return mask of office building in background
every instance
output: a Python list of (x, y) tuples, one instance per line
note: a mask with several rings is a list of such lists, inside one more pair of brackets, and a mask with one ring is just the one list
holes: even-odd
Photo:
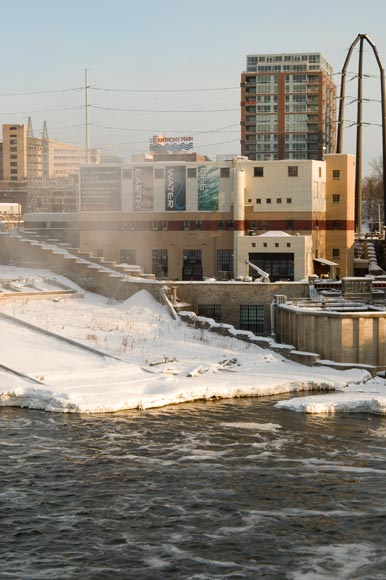
[(298, 54), (256, 54), (247, 56), (247, 70), (241, 74), (241, 154), (252, 160), (260, 160), (307, 159), (322, 160), (325, 153), (335, 153), (336, 131), (336, 85), (333, 79), (333, 71), (331, 66), (320, 53), (302, 53)]

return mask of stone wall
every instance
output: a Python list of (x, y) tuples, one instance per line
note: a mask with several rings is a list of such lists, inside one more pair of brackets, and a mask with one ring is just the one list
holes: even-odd
[(269, 335), (271, 331), (270, 307), (275, 295), (284, 295), (290, 298), (304, 298), (308, 296), (308, 283), (289, 283), (229, 282), (189, 282), (174, 282), (177, 292), (178, 299), (191, 305), (193, 311), (198, 312), (199, 305), (216, 304), (221, 305), (221, 321), (231, 324), (237, 328), (240, 326), (240, 305), (252, 305), (259, 304), (264, 305), (264, 334)]

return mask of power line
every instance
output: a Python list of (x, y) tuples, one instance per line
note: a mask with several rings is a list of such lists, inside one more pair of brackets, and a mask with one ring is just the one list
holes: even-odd
[(234, 87), (226, 87), (204, 88), (180, 89), (116, 89), (101, 87), (97, 85), (90, 85), (90, 89), (97, 91), (106, 92), (113, 92), (136, 93), (175, 93), (198, 92), (212, 92), (217, 91), (240, 90), (240, 86)]
[(202, 113), (225, 112), (233, 112), (241, 110), (239, 109), (209, 109), (175, 110), (163, 110), (141, 109), (128, 109), (109, 107), (105, 107), (97, 105), (88, 105), (92, 108), (100, 110), (111, 111), (124, 112), (147, 113), (171, 113), (175, 114), (186, 113)]
[(52, 109), (38, 110), (21, 111), (17, 112), (0, 112), (0, 114), (5, 115), (18, 115), (23, 114), (28, 115), (31, 113), (42, 113), (57, 112), (75, 110), (79, 110), (84, 108), (82, 104), (78, 106), (63, 108)]
[(234, 142), (240, 143), (240, 140), (238, 139), (232, 139), (234, 140), (229, 140), (221, 142), (214, 143), (202, 145), (196, 145), (196, 147), (198, 147), (201, 149), (208, 147), (220, 145), (230, 143), (236, 143)]
[[(203, 134), (219, 133), (224, 132), (240, 132), (238, 131), (228, 131), (227, 129), (234, 127), (239, 127), (239, 123), (229, 125), (219, 128), (201, 131), (189, 130), (182, 129), (177, 131), (175, 130), (168, 130), (167, 133), (174, 133), (179, 134), (183, 133), (195, 136)], [(164, 130), (156, 129), (131, 128), (117, 127), (108, 126), (95, 123), (90, 123), (90, 125), (97, 128), (101, 128), (109, 130), (121, 131), (140, 132), (147, 132), (155, 134), (159, 134), (164, 132)]]
[(44, 94), (60, 93), (73, 92), (83, 91), (84, 87), (74, 87), (76, 88), (62, 89), (53, 90), (41, 91), (26, 92), (14, 93), (8, 93), (0, 94), (0, 97), (15, 96), (39, 95)]

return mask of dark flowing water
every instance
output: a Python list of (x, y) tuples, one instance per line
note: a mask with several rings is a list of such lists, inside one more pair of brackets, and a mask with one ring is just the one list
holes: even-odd
[(16, 409), (0, 409), (0, 579), (35, 580), (56, 579), (174, 579), (365, 580), (386, 579), (386, 418), (365, 415), (328, 417), (307, 416), (273, 408), (273, 398), (237, 400), (184, 405), (145, 412), (129, 412), (112, 415), (77, 416)]

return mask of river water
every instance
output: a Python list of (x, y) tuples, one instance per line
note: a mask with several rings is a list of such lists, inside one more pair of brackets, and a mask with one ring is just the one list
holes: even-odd
[(215, 579), (378, 580), (386, 578), (386, 418), (363, 415), (327, 417), (297, 414), (274, 408), (274, 397), (189, 404), (155, 410), (104, 415), (53, 414), (21, 409), (0, 409), (0, 579), (34, 580), (57, 579), (209, 580)]

